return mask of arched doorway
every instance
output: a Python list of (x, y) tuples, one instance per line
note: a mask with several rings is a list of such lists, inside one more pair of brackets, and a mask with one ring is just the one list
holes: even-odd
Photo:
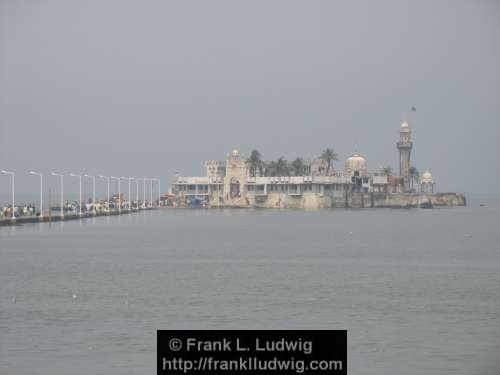
[(231, 198), (239, 197), (240, 195), (240, 183), (238, 179), (234, 177), (233, 177), (230, 182), (230, 194)]

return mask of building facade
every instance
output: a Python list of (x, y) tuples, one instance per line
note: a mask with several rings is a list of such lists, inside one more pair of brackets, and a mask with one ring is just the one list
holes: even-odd
[[(206, 172), (205, 176), (176, 177), (172, 187), (172, 192), (180, 205), (190, 205), (194, 200), (206, 206), (233, 206), (244, 207), (248, 206), (279, 207), (283, 205), (289, 207), (329, 207), (344, 201), (346, 205), (351, 194), (394, 194), (407, 193), (416, 186), (409, 187), (414, 176), (410, 176), (412, 143), (410, 126), (404, 121), (400, 126), (400, 138), (397, 144), (399, 155), (399, 175), (395, 176), (385, 170), (369, 170), (367, 160), (357, 152), (348, 157), (341, 169), (325, 168), (320, 158), (306, 162), (305, 172), (299, 175), (268, 175), (264, 172), (250, 168), (246, 158), (236, 149), (229, 153), (224, 160), (209, 160), (205, 162)], [(416, 188), (422, 192), (433, 192), (434, 182), (429, 185), (429, 175), (424, 173), (421, 186)]]

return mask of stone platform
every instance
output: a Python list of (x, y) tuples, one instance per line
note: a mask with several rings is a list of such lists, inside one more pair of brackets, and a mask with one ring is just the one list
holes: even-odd
[(345, 192), (340, 194), (330, 195), (309, 193), (309, 194), (296, 195), (280, 194), (276, 193), (263, 196), (250, 196), (226, 201), (220, 204), (211, 201), (209, 207), (261, 208), (280, 208), (303, 209), (340, 208), (424, 208), (443, 207), (466, 206), (466, 199), (464, 195), (459, 193), (421, 193), (405, 194)]

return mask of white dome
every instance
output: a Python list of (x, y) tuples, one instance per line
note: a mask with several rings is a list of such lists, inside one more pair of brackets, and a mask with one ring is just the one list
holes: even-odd
[(240, 154), (238, 149), (234, 149), (232, 152), (232, 156), (239, 156)]
[(432, 183), (433, 181), (433, 177), (431, 172), (427, 170), (427, 171), (424, 172), (421, 177), (421, 182), (424, 183)]
[(346, 160), (345, 165), (345, 170), (351, 172), (357, 171), (362, 172), (367, 172), (367, 162), (365, 158), (356, 153), (354, 153)]
[(409, 126), (409, 124), (405, 121), (401, 123), (400, 128), (408, 128)]

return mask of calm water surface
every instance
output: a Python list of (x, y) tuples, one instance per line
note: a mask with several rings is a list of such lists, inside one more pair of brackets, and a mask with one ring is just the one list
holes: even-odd
[(348, 329), (348, 367), (351, 374), (498, 374), (500, 367), (500, 204), (493, 202), (481, 208), (475, 202), (466, 208), (426, 210), (355, 210), (309, 211), (233, 210), (164, 210), (127, 216), (0, 228), (0, 374), (152, 374), (156, 372), (156, 330), (179, 328), (206, 329)]

